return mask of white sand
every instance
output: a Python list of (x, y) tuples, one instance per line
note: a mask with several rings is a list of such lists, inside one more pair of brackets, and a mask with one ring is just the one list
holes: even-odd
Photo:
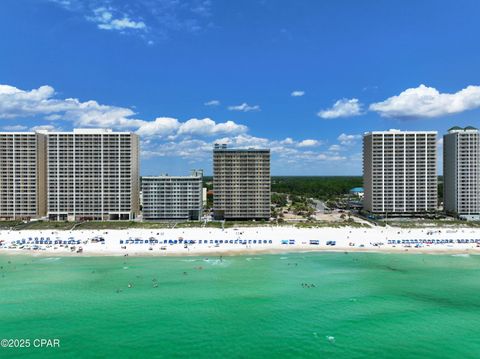
[[(402, 229), (393, 227), (385, 228), (317, 228), (313, 229), (289, 227), (257, 227), (230, 229), (197, 228), (145, 230), (147, 229), (78, 231), (54, 231), (50, 230), (38, 231), (0, 231), (0, 253), (44, 255), (76, 255), (80, 256), (97, 255), (136, 255), (140, 256), (155, 255), (192, 255), (215, 254), (231, 255), (247, 253), (271, 253), (301, 251), (372, 251), (422, 253), (480, 253), (480, 249), (475, 242), (480, 242), (480, 229), (465, 228), (451, 229)], [(34, 244), (35, 238), (42, 239), (49, 238), (52, 242), (73, 239), (81, 244), (60, 245), (56, 244)], [(159, 243), (124, 244), (128, 239), (138, 239), (143, 241), (151, 239), (158, 240)], [(435, 243), (412, 244), (402, 243), (402, 241), (415, 239), (431, 241)], [(104, 237), (104, 243), (92, 243), (94, 237)], [(18, 239), (27, 241), (32, 238), (31, 244), (14, 244)], [(285, 240), (294, 240), (295, 244), (283, 244)], [(336, 241), (334, 246), (326, 245), (326, 241)], [(468, 239), (469, 243), (457, 243), (457, 241)], [(319, 240), (319, 245), (310, 243), (313, 241)], [(436, 243), (443, 240), (454, 243)], [(76, 253), (80, 246), (83, 252)], [(186, 245), (185, 241), (196, 241)], [(177, 244), (167, 243), (176, 240)], [(401, 242), (393, 244), (388, 241)]]

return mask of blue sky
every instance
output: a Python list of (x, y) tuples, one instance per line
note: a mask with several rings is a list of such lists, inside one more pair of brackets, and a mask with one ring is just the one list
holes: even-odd
[[(361, 175), (361, 136), (365, 131), (390, 129), (437, 130), (441, 136), (452, 125), (478, 125), (480, 110), (480, 55), (478, 17), (480, 5), (477, 1), (454, 1), (268, 0), (221, 1), (217, 0), (2, 0), (0, 7), (0, 125), (3, 130), (26, 130), (38, 128), (69, 130), (75, 127), (103, 127), (137, 132), (141, 137), (141, 175), (184, 174), (192, 168), (204, 168), (207, 174), (211, 174), (211, 149), (214, 142), (228, 143), (233, 147), (268, 147), (272, 149), (272, 175)], [(439, 163), (441, 159), (441, 144), (439, 140)]]

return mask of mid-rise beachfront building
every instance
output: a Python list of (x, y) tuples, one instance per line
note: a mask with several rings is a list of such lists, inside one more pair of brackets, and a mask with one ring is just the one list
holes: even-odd
[(26, 132), (2, 132), (0, 135), (0, 219), (6, 220), (29, 219), (45, 215), (46, 211), (45, 184), (45, 137), (42, 133)]
[(126, 220), (135, 218), (139, 211), (139, 143), (137, 135), (129, 132), (114, 132), (108, 129), (76, 129), (71, 132), (47, 132), (47, 215), (52, 220)]
[(189, 176), (167, 176), (169, 175), (142, 177), (141, 183), (143, 200), (143, 220), (200, 220), (203, 212), (203, 170), (193, 170)]
[(408, 131), (390, 130), (369, 132), (364, 135), (363, 142), (364, 201), (364, 209), (372, 213), (399, 215), (411, 215), (432, 213), (436, 211), (438, 198), (437, 189), (437, 154), (436, 131)]
[(215, 219), (237, 220), (242, 219), (270, 219), (271, 192), (270, 163), (270, 149), (228, 149), (226, 145), (215, 144), (213, 152), (213, 206)]
[(467, 220), (480, 220), (480, 137), (479, 130), (473, 127), (459, 128), (461, 127), (453, 127), (444, 135), (443, 148), (444, 152), (443, 159), (444, 183), (444, 208), (447, 213)]

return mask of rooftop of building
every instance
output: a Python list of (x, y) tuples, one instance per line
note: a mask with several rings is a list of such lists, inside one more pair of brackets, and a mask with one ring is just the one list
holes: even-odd
[(435, 131), (404, 131), (397, 129), (388, 129), (390, 130), (380, 131), (372, 131), (366, 132), (365, 131), (364, 136), (375, 134), (435, 134), (435, 135), (439, 132)]
[(176, 175), (174, 176), (166, 174), (168, 173), (157, 175), (159, 176), (142, 176), (142, 180), (144, 179), (148, 179), (152, 180), (157, 179), (195, 179), (202, 178), (203, 176), (203, 170), (199, 169), (197, 170), (192, 170), (190, 174), (188, 175), (180, 176)]
[(0, 134), (17, 134), (21, 135), (38, 133), (41, 134), (134, 134), (130, 131), (113, 131), (112, 129), (104, 128), (77, 128), (70, 131), (55, 131), (43, 129), (32, 131), (4, 131), (0, 132)]
[(466, 132), (478, 132), (478, 129), (472, 126), (468, 126), (464, 128), (457, 126), (453, 126), (455, 127), (451, 127), (448, 131), (448, 133)]
[(214, 151), (219, 152), (270, 152), (270, 149), (254, 148), (253, 147), (247, 148), (229, 148), (228, 149), (227, 144), (220, 144), (216, 143), (214, 146)]

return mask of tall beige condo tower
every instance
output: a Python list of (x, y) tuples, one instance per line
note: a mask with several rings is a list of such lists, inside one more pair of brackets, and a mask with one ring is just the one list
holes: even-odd
[(365, 133), (363, 140), (364, 204), (364, 208), (369, 212), (381, 214), (406, 215), (422, 214), (435, 212), (437, 208), (437, 156), (436, 131), (407, 131), (390, 130)]
[(27, 219), (35, 218), (45, 216), (46, 212), (45, 183), (45, 137), (41, 133), (27, 132), (4, 132), (0, 134), (0, 219), (8, 220)]
[(47, 165), (48, 217), (53, 220), (126, 220), (135, 218), (139, 211), (139, 143), (137, 135), (127, 132), (116, 132), (106, 129), (76, 129), (72, 132), (48, 132), (47, 137)]
[(458, 127), (452, 127), (444, 137), (443, 147), (444, 149), (444, 208), (447, 213), (468, 220), (480, 220), (480, 135), (478, 129), (471, 127), (462, 128)]
[(222, 145), (216, 144), (213, 151), (213, 197), (214, 217), (219, 220), (224, 219), (228, 220), (241, 219), (270, 219), (271, 190), (270, 167), (270, 149), (228, 149), (226, 145)]

